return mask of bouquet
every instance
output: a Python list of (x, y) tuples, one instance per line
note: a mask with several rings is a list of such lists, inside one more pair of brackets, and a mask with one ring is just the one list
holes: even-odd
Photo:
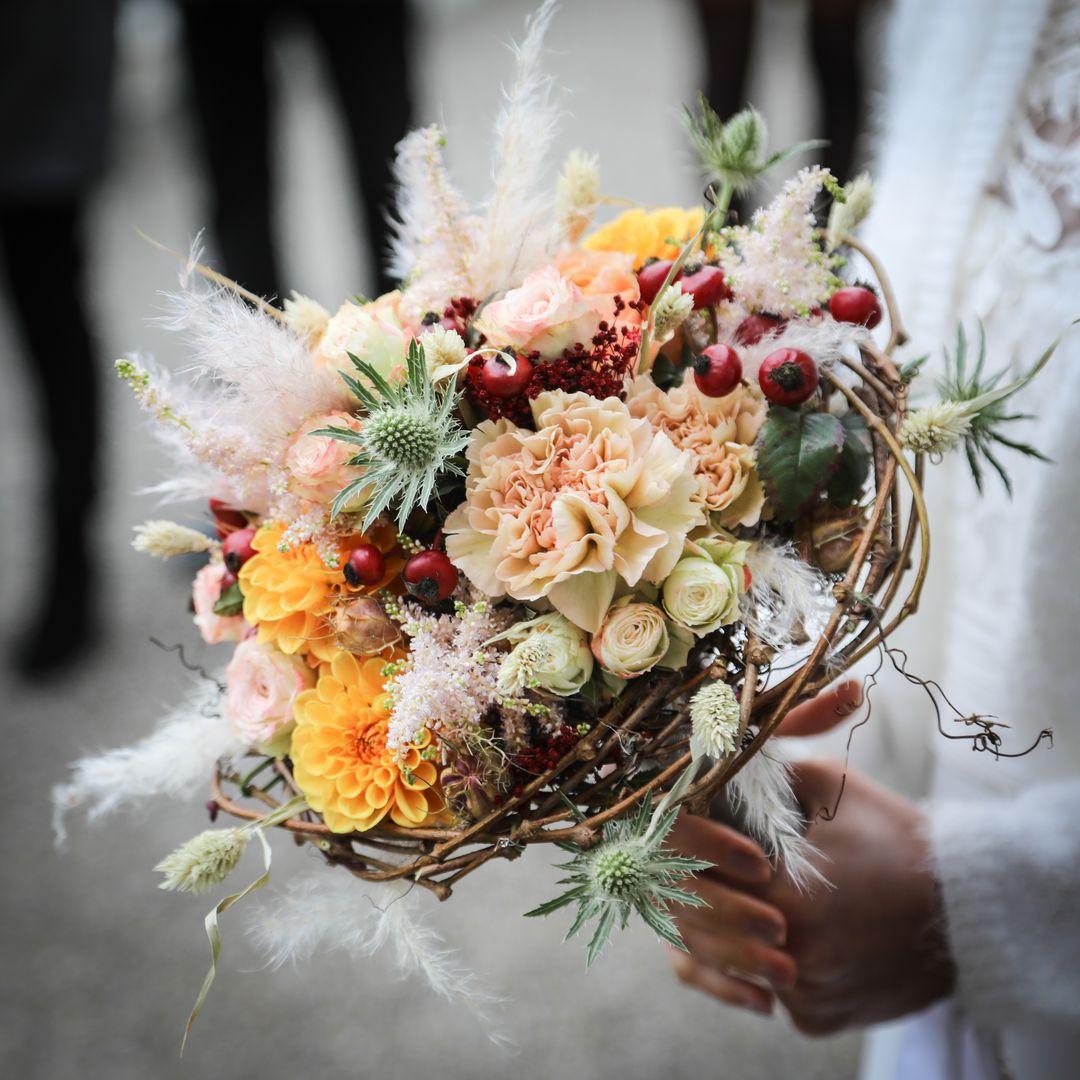
[[(448, 898), (459, 880), (490, 862), (553, 843), (568, 852), (566, 891), (527, 914), (574, 910), (567, 937), (588, 926), (587, 962), (633, 917), (679, 946), (671, 905), (702, 903), (678, 883), (706, 866), (664, 844), (680, 806), (702, 814), (724, 799), (797, 882), (814, 877), (782, 758), (767, 743), (786, 711), (876, 648), (916, 609), (929, 558), (929, 525), (921, 488), (926, 462), (962, 445), (977, 474), (1006, 445), (1004, 402), (1048, 357), (1017, 383), (986, 376), (961, 332), (940, 402), (911, 411), (908, 390), (920, 362), (901, 368), (893, 358), (905, 335), (883, 270), (852, 235), (873, 199), (866, 176), (842, 186), (820, 165), (801, 169), (744, 225), (732, 222), (728, 202), (792, 152), (768, 155), (764, 120), (751, 108), (724, 122), (702, 101), (686, 125), (710, 180), (701, 207), (628, 210), (597, 226), (604, 200), (595, 158), (573, 151), (553, 185), (542, 178), (558, 115), (539, 58), (550, 2), (531, 20), (496, 133), (494, 191), (479, 208), (465, 201), (442, 164), (443, 131), (434, 125), (411, 133), (398, 146), (394, 265), (401, 288), (375, 299), (349, 298), (334, 311), (296, 293), (279, 308), (188, 258), (166, 322), (188, 343), (192, 364), (181, 380), (132, 357), (116, 365), (176, 458), (161, 495), (208, 505), (210, 530), (158, 519), (138, 527), (134, 547), (154, 556), (205, 555), (192, 586), (194, 622), (204, 641), (227, 649), (223, 677), (201, 681), (193, 701), (140, 745), (80, 762), (57, 802), (103, 812), (136, 798), (210, 789), (209, 813), (239, 822), (200, 833), (162, 861), (163, 887), (199, 892), (221, 885), (252, 838), (262, 846), (267, 874), (218, 903), (206, 921), (216, 961), (220, 914), (268, 878), (272, 827), (316, 848), (327, 868), (261, 922), (264, 929), (318, 910), (321, 934), (373, 949), (386, 927), (354, 925), (360, 905), (338, 898), (339, 928), (318, 903), (345, 879), (399, 884)], [(441, 961), (409, 954), (441, 991), (455, 985)], [(997, 736), (985, 721), (977, 736), (995, 747)]]

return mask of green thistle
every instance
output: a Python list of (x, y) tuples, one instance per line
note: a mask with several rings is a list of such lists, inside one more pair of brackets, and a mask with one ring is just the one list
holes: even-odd
[[(566, 893), (526, 913), (530, 917), (546, 915), (575, 902), (578, 912), (564, 939), (572, 937), (592, 918), (598, 919), (587, 949), (587, 965), (593, 964), (617, 925), (624, 930), (634, 912), (663, 940), (686, 951), (668, 907), (673, 903), (702, 907), (706, 904), (699, 896), (677, 887), (676, 883), (713, 865), (707, 862), (678, 855), (663, 845), (677, 817), (677, 808), (668, 810), (663, 804), (653, 813), (650, 799), (646, 798), (637, 812), (604, 825), (602, 842), (590, 850), (575, 844), (560, 844), (575, 857), (560, 867), (571, 872), (559, 882), (572, 886)], [(584, 820), (580, 812), (573, 806), (576, 820)]]
[(966, 457), (978, 490), (982, 491), (982, 464), (987, 463), (996, 471), (1011, 496), (1012, 488), (1008, 475), (993, 451), (1001, 446), (1042, 461), (1050, 460), (1032, 445), (1010, 439), (1001, 430), (1005, 423), (1034, 419), (1031, 414), (1013, 413), (1006, 408), (1007, 400), (1029, 383), (1048, 361), (1060, 341), (1060, 336), (1024, 376), (1004, 386), (1000, 386), (1005, 370), (987, 376), (984, 372), (986, 357), (985, 333), (981, 325), (974, 367), (968, 368), (968, 341), (962, 325), (958, 329), (955, 353), (945, 353), (946, 373), (936, 386), (942, 403), (954, 406), (958, 414), (954, 419), (955, 443), (963, 443)]
[(428, 374), (423, 346), (414, 339), (409, 345), (406, 382), (392, 387), (372, 366), (350, 353), (350, 359), (366, 383), (344, 372), (341, 377), (368, 412), (358, 432), (339, 427), (329, 427), (310, 432), (360, 446), (361, 450), (347, 464), (363, 469), (363, 476), (349, 483), (337, 494), (332, 505), (332, 517), (340, 514), (363, 489), (371, 489), (361, 530), (367, 530), (383, 510), (395, 506), (398, 530), (403, 529), (410, 514), (417, 507), (426, 508), (443, 473), (462, 475), (463, 469), (455, 457), (464, 449), (469, 437), (453, 414), (460, 398), (453, 379), (445, 390), (436, 391)]

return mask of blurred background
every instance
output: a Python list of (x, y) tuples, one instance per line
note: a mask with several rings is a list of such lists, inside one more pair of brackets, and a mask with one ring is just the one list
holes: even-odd
[[(505, 1021), (522, 1050), (514, 1059), (489, 1046), (469, 1016), (396, 979), (379, 956), (361, 969), (332, 955), (269, 977), (242, 937), (243, 918), (224, 917), (225, 950), (218, 980), (182, 1063), (177, 1057), (181, 1026), (207, 965), (201, 900), (157, 892), (153, 863), (205, 824), (201, 792), (187, 804), (156, 805), (95, 827), (74, 819), (66, 851), (53, 850), (48, 792), (80, 754), (136, 741), (185, 693), (193, 676), (149, 638), (183, 644), (200, 663), (221, 663), (199, 642), (187, 609), (191, 567), (156, 563), (130, 550), (131, 527), (156, 513), (154, 498), (136, 493), (167, 474), (132, 399), (111, 374), (113, 358), (141, 348), (173, 368), (184, 362), (173, 340), (152, 321), (178, 267), (134, 234), (134, 226), (180, 250), (205, 226), (209, 262), (267, 296), (299, 289), (334, 310), (345, 296), (378, 292), (387, 154), (408, 125), (439, 120), (448, 128), (448, 165), (469, 197), (482, 197), (489, 174), (490, 125), (531, 0), (232, 2), (225, 0), (41, 0), (4, 6), (0, 94), (8, 134), (0, 153), (0, 603), (8, 788), (3, 844), (1, 1061), (5, 1075), (35, 1078), (374, 1076), (655, 1078), (853, 1075), (858, 1036), (809, 1041), (778, 1020), (728, 1011), (673, 981), (663, 949), (635, 930), (586, 975), (580, 946), (554, 947), (560, 927), (520, 919), (520, 913), (550, 895), (554, 874), (543, 851), (469, 879), (432, 920), (508, 1005)], [(864, 129), (874, 101), (872, 54), (885, 6), (846, 0), (566, 0), (549, 37), (550, 69), (568, 93), (558, 156), (578, 145), (600, 154), (605, 193), (647, 204), (694, 203), (701, 184), (680, 126), (679, 110), (703, 89), (723, 114), (751, 100), (769, 117), (774, 147), (815, 135), (832, 138), (831, 165), (845, 180), (865, 153)], [(277, 842), (275, 872), (312, 858)]]

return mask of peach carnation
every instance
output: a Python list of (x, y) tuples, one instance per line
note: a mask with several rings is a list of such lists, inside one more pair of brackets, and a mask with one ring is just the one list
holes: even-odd
[(643, 579), (658, 585), (678, 560), (686, 534), (703, 522), (690, 454), (680, 452), (665, 433), (654, 431), (647, 420), (634, 418), (618, 398), (598, 400), (584, 393), (544, 392), (530, 403), (536, 431), (522, 429), (505, 420), (483, 422), (472, 432), (465, 500), (445, 522), (446, 550), (453, 562), (485, 593), (530, 602), (544, 598), (582, 629), (596, 633), (620, 579), (632, 587)]
[[(420, 732), (416, 742), (395, 753), (387, 749), (387, 729), (390, 716), (390, 700), (384, 689), (384, 658), (362, 660), (343, 652), (321, 671), (315, 688), (299, 694), (294, 709), (296, 722), (291, 747), (296, 784), (333, 832), (345, 833), (368, 830), (388, 816), (394, 823), (407, 827), (421, 825), (442, 807), (435, 765), (421, 755), (432, 737), (426, 729)], [(397, 651), (392, 659), (400, 660), (405, 655)]]
[(212, 610), (220, 597), (227, 571), (222, 562), (211, 562), (199, 570), (194, 579), (192, 589), (192, 602), (194, 610), (194, 622), (205, 642), (211, 644), (241, 640), (249, 627), (242, 616), (219, 616)]
[(599, 318), (588, 298), (572, 281), (562, 275), (556, 267), (548, 266), (529, 275), (519, 288), (510, 290), (500, 299), (487, 304), (475, 321), (475, 326), (495, 346), (510, 346), (525, 352), (538, 351), (546, 358), (556, 357), (576, 342), (588, 342), (596, 331)]
[(600, 227), (584, 239), (583, 246), (589, 250), (621, 252), (633, 256), (633, 269), (638, 270), (648, 258), (675, 259), (682, 247), (703, 226), (704, 210), (699, 207), (690, 209), (667, 207), (652, 211), (636, 208), (626, 211), (610, 222)]
[(628, 386), (627, 407), (633, 416), (647, 419), (656, 431), (665, 433), (679, 449), (689, 451), (694, 459), (698, 488), (698, 498), (718, 526), (754, 525), (759, 521), (764, 501), (764, 493), (756, 472), (756, 455), (753, 445), (766, 414), (767, 404), (757, 387), (741, 384), (731, 393), (720, 399), (701, 394), (689, 370), (680, 385), (663, 392), (648, 375), (638, 375)]

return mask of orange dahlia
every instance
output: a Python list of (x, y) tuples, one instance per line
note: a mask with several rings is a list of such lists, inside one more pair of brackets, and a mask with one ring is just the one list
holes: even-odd
[[(390, 702), (384, 687), (384, 659), (363, 659), (342, 652), (328, 665), (323, 665), (315, 688), (300, 693), (294, 705), (295, 723), (291, 752), (296, 783), (329, 828), (338, 833), (369, 830), (387, 816), (401, 827), (419, 826), (442, 809), (435, 765), (421, 756), (430, 739), (430, 732), (425, 730), (418, 741), (396, 755), (386, 747)], [(396, 651), (392, 659), (401, 659), (405, 653)]]
[(341, 569), (328, 567), (314, 544), (302, 542), (282, 552), (279, 547), (283, 531), (281, 525), (265, 525), (257, 531), (252, 543), (255, 553), (240, 570), (239, 579), (244, 598), (243, 610), (245, 619), (257, 627), (259, 643), (273, 643), (284, 653), (306, 655), (312, 664), (331, 661), (341, 650), (327, 617), (339, 595), (352, 596), (362, 592), (373, 592), (389, 584), (400, 571), (403, 561), (397, 548), (394, 529), (379, 526), (342, 544), (338, 557), (342, 563), (351, 547), (363, 542), (373, 542), (386, 556), (386, 572), (383, 579), (368, 588), (354, 589), (346, 586)]
[(628, 210), (610, 222), (601, 226), (583, 240), (582, 246), (588, 250), (622, 252), (633, 256), (635, 270), (639, 269), (648, 258), (675, 259), (681, 248), (700, 228), (704, 220), (704, 210), (700, 207), (685, 209), (677, 207), (667, 207), (651, 211), (638, 208)]

